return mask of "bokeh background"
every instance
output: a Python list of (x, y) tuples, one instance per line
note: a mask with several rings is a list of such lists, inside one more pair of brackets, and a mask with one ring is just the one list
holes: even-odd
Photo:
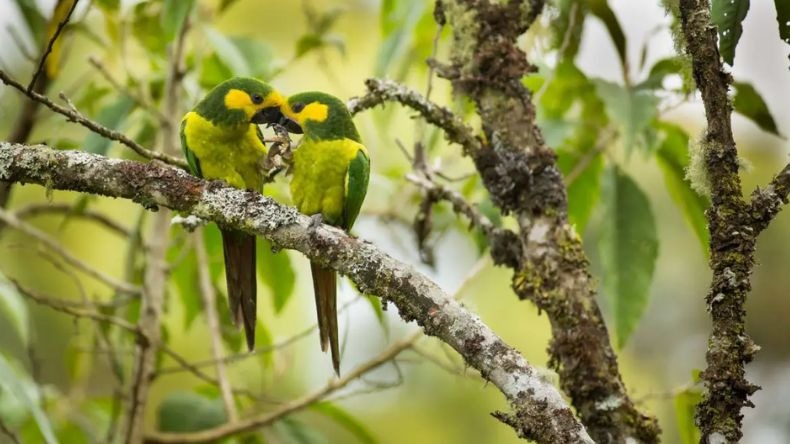
[[(263, 42), (270, 52), (257, 52), (274, 85), (285, 93), (317, 88), (345, 99), (365, 93), (363, 80), (376, 74), (399, 79), (424, 92), (428, 73), (422, 61), (430, 52), (435, 26), (429, 19), (430, 1), (411, 13), (405, 9), (395, 26), (407, 29), (395, 54), (390, 54), (380, 27), (380, 2), (333, 0), (309, 3), (266, 0), (238, 0), (220, 16), (213, 15), (217, 2), (199, 1), (187, 48), (197, 61), (207, 56), (211, 32)], [(402, 178), (411, 168), (395, 141), (410, 146), (423, 131), (407, 110), (392, 106), (355, 118), (371, 154), (374, 170), (367, 199), (355, 232), (437, 280), (449, 293), (459, 290), (465, 304), (538, 367), (546, 366), (549, 322), (529, 302), (519, 302), (509, 287), (510, 273), (492, 266), (462, 222), (457, 222), (448, 208), (439, 207), (433, 241), (436, 260), (433, 268), (421, 262), (410, 226), (419, 193)], [(631, 339), (619, 353), (625, 381), (634, 398), (659, 417), (666, 442), (680, 442), (674, 396), (693, 385), (692, 372), (702, 368), (710, 324), (703, 299), (711, 277), (697, 239), (668, 194), (656, 163), (636, 154), (623, 164), (650, 198), (657, 223), (660, 248), (648, 306)], [(434, 339), (422, 339), (417, 348), (371, 374), (336, 401), (368, 429), (378, 443), (517, 443), (514, 432), (488, 415), (507, 406), (501, 396)], [(748, 331), (763, 349), (748, 367), (748, 379), (765, 388), (752, 396), (757, 409), (746, 409), (744, 442), (783, 443), (790, 439), (790, 212), (785, 210), (759, 239), (752, 292), (748, 301)], [(10, 329), (10, 320), (0, 312), (0, 349), (53, 394), (47, 410), (59, 431), (80, 421), (77, 409), (99, 409), (110, 395), (111, 372), (93, 342), (90, 323), (78, 323), (47, 308), (29, 304), (33, 359)], [(81, 23), (66, 45), (61, 74), (49, 90), (50, 97), (62, 90), (92, 117), (113, 101), (116, 91), (91, 97), (85, 90), (108, 84), (86, 60), (97, 56), (119, 78), (161, 76), (161, 67), (142, 47), (131, 45), (123, 51), (112, 51), (111, 29), (101, 11), (85, 2), (75, 12)], [(753, 1), (737, 51), (733, 77), (753, 84), (762, 95), (783, 134), (790, 134), (790, 77), (786, 47), (778, 38), (773, 1)], [(313, 332), (263, 359), (250, 359), (229, 367), (235, 385), (261, 393), (265, 400), (254, 409), (267, 409), (323, 385), (331, 376), (330, 359), (319, 352), (317, 334)], [(401, 322), (392, 306), (380, 322), (370, 304), (344, 282), (340, 302), (351, 304), (340, 315), (344, 371), (352, 368), (417, 327)], [(80, 297), (72, 278), (54, 266), (34, 240), (8, 228), (0, 236), (0, 272), (42, 292), (64, 298)], [(31, 220), (81, 259), (114, 276), (123, 276), (127, 241), (78, 218), (43, 216)], [(638, 60), (646, 46), (646, 65), (675, 53), (667, 15), (657, 1), (609, 0), (627, 36), (630, 59)], [(314, 325), (314, 308), (306, 259), (288, 252), (295, 275), (295, 288), (280, 314), (273, 313), (270, 289), (261, 284), (259, 312), (275, 345)], [(746, 165), (742, 173), (745, 191), (765, 182), (788, 161), (789, 141), (764, 132), (738, 114), (734, 118), (735, 138)], [(23, 55), (38, 50), (13, 0), (0, 0), (0, 64), (18, 78), (28, 79), (35, 66)], [(620, 83), (621, 75), (617, 54), (602, 22), (588, 18), (576, 64), (589, 76)], [(208, 335), (201, 315), (185, 329), (186, 311), (179, 296), (169, 297), (165, 319), (171, 347), (194, 360), (209, 358)], [(318, 413), (307, 411), (293, 417), (310, 433), (301, 441), (277, 426), (263, 431), (268, 442), (354, 442), (347, 430)], [(86, 143), (86, 131), (43, 109), (31, 140), (65, 148)], [(322, 47), (296, 57), (296, 40), (314, 30), (304, 8), (320, 15), (339, 7), (339, 15)], [(704, 114), (698, 98), (670, 108), (662, 117), (699, 136), (704, 128)], [(14, 209), (36, 202), (77, 202), (79, 194), (16, 186), (9, 208)], [(159, 377), (152, 388), (152, 406), (175, 391), (201, 388), (201, 382), (186, 372)], [(91, 198), (89, 206), (130, 227), (140, 218), (140, 209), (130, 202)], [(464, 175), (472, 164), (440, 139), (431, 151), (447, 175)], [(24, 98), (4, 86), (0, 90), (0, 139), (7, 135)], [(554, 54), (539, 44), (552, 14), (546, 14), (525, 43), (534, 64), (551, 68)], [(583, 236), (597, 279), (602, 281), (596, 241), (606, 218), (596, 209)], [(145, 137), (145, 122), (138, 108), (117, 126), (135, 137)], [(182, 88), (185, 110), (201, 98), (198, 75), (186, 77)], [(442, 79), (433, 79), (433, 99), (461, 108)], [(87, 293), (102, 298), (112, 297), (107, 288), (80, 275)], [(122, 1), (120, 22), (131, 16), (137, 2)], [(0, 414), (14, 416), (14, 402), (0, 397)], [(33, 2), (46, 16), (52, 12), (54, 0)], [(156, 410), (148, 409), (146, 427), (156, 427)], [(282, 182), (271, 193), (287, 200)], [(113, 144), (107, 154), (119, 156), (124, 150)], [(74, 442), (91, 440), (75, 432)], [(437, 56), (446, 54), (446, 36)], [(483, 201), (483, 192), (471, 196)], [(545, 377), (557, 379), (548, 369)]]

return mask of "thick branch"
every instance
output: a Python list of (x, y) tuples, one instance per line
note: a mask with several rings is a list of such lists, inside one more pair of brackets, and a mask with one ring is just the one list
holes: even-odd
[[(707, 367), (701, 376), (705, 382), (706, 392), (697, 409), (697, 422), (702, 432), (704, 442), (717, 441), (737, 442), (741, 439), (742, 407), (752, 405), (749, 397), (758, 387), (745, 380), (745, 364), (751, 361), (758, 348), (745, 332), (745, 301), (751, 286), (749, 278), (754, 264), (754, 250), (757, 232), (767, 224), (766, 216), (776, 212), (775, 188), (757, 194), (754, 206), (765, 200), (767, 212), (758, 215), (766, 222), (755, 229), (748, 206), (743, 200), (738, 168), (738, 155), (731, 128), (731, 106), (728, 95), (731, 76), (723, 70), (717, 46), (717, 32), (710, 20), (710, 5), (708, 0), (680, 0), (680, 8), (682, 25), (687, 50), (691, 57), (694, 77), (702, 96), (708, 125), (702, 147), (704, 151), (707, 178), (710, 185), (712, 206), (706, 213), (710, 235), (710, 263), (713, 273), (712, 283), (706, 298), (712, 321), (712, 331), (708, 342)], [(787, 178), (781, 174), (777, 178), (779, 187)]]
[[(562, 387), (571, 398), (583, 422), (597, 442), (622, 442), (632, 438), (645, 442), (657, 442), (659, 431), (656, 419), (641, 413), (627, 394), (601, 313), (595, 299), (595, 284), (587, 269), (588, 263), (579, 238), (567, 220), (566, 190), (552, 150), (546, 146), (535, 120), (535, 108), (520, 79), (532, 69), (517, 44), (518, 37), (525, 32), (542, 8), (543, 1), (517, 2), (489, 2), (473, 0), (440, 0), (435, 15), (440, 25), (446, 21), (453, 26), (454, 38), (450, 66), (436, 64), (440, 75), (452, 81), (454, 93), (466, 95), (475, 101), (485, 135), (484, 139), (475, 137), (473, 132), (449, 111), (420, 98), (418, 94), (392, 82), (372, 80), (367, 82), (369, 94), (350, 103), (352, 109), (362, 109), (389, 100), (397, 101), (418, 111), (428, 121), (444, 129), (449, 140), (461, 144), (473, 160), (494, 203), (505, 213), (515, 213), (520, 227), (518, 250), (522, 253), (516, 262), (491, 250), (496, 263), (514, 268), (513, 287), (519, 298), (531, 300), (548, 315), (552, 325), (551, 364), (559, 373)], [(512, 424), (512, 418), (501, 418)]]
[(220, 182), (207, 182), (175, 169), (164, 166), (112, 159), (77, 151), (57, 151), (41, 146), (0, 144), (0, 180), (44, 184), (49, 187), (131, 199), (151, 209), (164, 206), (267, 238), (277, 247), (299, 250), (314, 261), (337, 270), (351, 278), (364, 293), (377, 295), (396, 305), (403, 320), (418, 322), (425, 332), (445, 342), (462, 355), (466, 362), (500, 390), (510, 403), (518, 420), (518, 432), (539, 442), (592, 442), (556, 389), (541, 378), (518, 352), (506, 344), (476, 316), (451, 299), (433, 282), (409, 266), (394, 259), (367, 242), (349, 236), (341, 230), (327, 226), (311, 227), (311, 219), (260, 194), (228, 187)]

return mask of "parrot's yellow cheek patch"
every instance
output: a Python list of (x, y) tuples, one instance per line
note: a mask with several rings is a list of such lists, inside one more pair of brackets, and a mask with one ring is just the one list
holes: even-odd
[(246, 92), (236, 89), (230, 89), (226, 94), (224, 99), (225, 107), (230, 110), (240, 109), (246, 112), (255, 108), (251, 98)]
[(306, 121), (311, 120), (319, 122), (322, 122), (326, 120), (328, 116), (328, 106), (318, 102), (314, 102), (307, 105), (300, 111), (298, 113), (293, 111), (289, 105), (282, 108), (283, 114), (294, 120), (302, 126)]

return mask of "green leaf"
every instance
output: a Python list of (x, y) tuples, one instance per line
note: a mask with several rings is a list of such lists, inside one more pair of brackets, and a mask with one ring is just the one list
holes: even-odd
[(218, 398), (210, 398), (190, 391), (176, 391), (169, 394), (158, 407), (158, 430), (164, 432), (194, 432), (208, 429), (219, 426), (227, 422), (227, 418), (222, 401)]
[(635, 147), (646, 149), (652, 146), (650, 142), (652, 138), (650, 125), (657, 113), (659, 100), (652, 91), (629, 88), (597, 78), (594, 82), (599, 96), (605, 105), (607, 114), (618, 126), (623, 137), (623, 142), (627, 153), (631, 153)]
[(371, 433), (363, 423), (355, 418), (349, 413), (335, 404), (326, 401), (313, 404), (310, 408), (314, 411), (318, 412), (331, 419), (336, 423), (355, 436), (360, 443), (373, 444), (377, 441)]
[[(126, 95), (121, 95), (118, 100), (102, 108), (99, 112), (95, 119), (97, 122), (110, 129), (117, 130), (135, 106), (134, 100), (130, 97)], [(111, 141), (103, 136), (92, 132), (86, 137), (83, 149), (88, 152), (99, 154), (105, 154), (110, 145)]]
[(777, 12), (777, 20), (779, 28), (779, 33), (780, 37), (785, 43), (790, 44), (790, 3), (786, 0), (774, 0), (776, 12)]
[[(187, 330), (202, 310), (198, 273), (198, 269), (197, 260), (194, 248), (185, 246), (185, 242), (172, 242), (167, 252), (167, 262), (172, 267), (171, 277), (178, 293), (179, 300), (184, 312), (184, 330)], [(175, 239), (178, 234), (185, 233), (181, 227), (174, 226), (171, 230), (171, 238)]]
[(709, 205), (707, 199), (695, 192), (685, 178), (685, 172), (689, 162), (689, 136), (681, 127), (662, 122), (659, 126), (663, 137), (656, 152), (656, 158), (661, 169), (670, 195), (674, 201), (680, 208), (684, 216), (699, 240), (704, 254), (707, 256), (709, 252), (709, 233), (707, 229), (707, 221), (704, 213)]
[(120, 6), (120, 0), (96, 0), (95, 3), (102, 9), (108, 11), (117, 11)]
[(213, 53), (204, 59), (199, 71), (198, 80), (200, 86), (208, 90), (231, 77), (233, 77), (233, 74), (227, 66), (219, 57), (216, 53)]
[(274, 71), (273, 64), (274, 59), (273, 52), (270, 46), (260, 40), (247, 37), (229, 37), (212, 28), (206, 28), (206, 35), (210, 44), (215, 51), (203, 61), (200, 78), (201, 85), (212, 87), (231, 76), (247, 76), (259, 78), (265, 80), (271, 77)]
[(35, 0), (14, 0), (25, 22), (26, 27), (36, 43), (36, 46), (43, 43), (44, 39), (44, 31), (45, 33), (47, 23), (40, 11)]
[(285, 306), (293, 292), (295, 284), (295, 274), (290, 262), (289, 257), (286, 252), (273, 253), (271, 243), (265, 239), (258, 237), (256, 246), (257, 254), (257, 267), (258, 275), (271, 291), (274, 310), (279, 314)]
[(696, 388), (690, 388), (676, 394), (673, 401), (675, 412), (677, 428), (681, 439), (680, 440), (682, 444), (696, 444), (700, 442), (700, 432), (695, 423), (695, 409), (697, 404), (702, 401), (702, 391)]
[[(576, 226), (577, 232), (583, 233), (594, 208), (598, 201), (601, 189), (601, 175), (604, 165), (603, 154), (591, 145), (587, 150), (582, 152), (563, 149), (558, 150), (558, 165), (565, 176), (573, 181), (565, 181), (568, 188), (568, 215), (571, 222)], [(573, 172), (574, 177), (567, 177)]]
[(784, 137), (779, 132), (776, 123), (765, 102), (761, 96), (751, 84), (744, 82), (736, 82), (732, 82), (735, 90), (733, 102), (733, 107), (735, 111), (747, 118), (759, 126), (763, 130), (780, 137)]
[(4, 355), (0, 354), (0, 388), (14, 396), (22, 405), (27, 410), (31, 413), (44, 439), (47, 444), (54, 444), (58, 443), (48, 418), (39, 404), (41, 397), (37, 387), (33, 384), (21, 378)]
[(733, 66), (734, 60), (735, 50), (742, 33), (742, 22), (746, 16), (750, 6), (750, 0), (712, 0), (711, 20), (718, 29), (719, 41), (719, 50), (722, 57), (730, 66)]
[(652, 66), (647, 78), (635, 87), (638, 89), (661, 89), (665, 78), (670, 75), (676, 74), (680, 75), (683, 66), (681, 58), (676, 56), (659, 60)]
[(218, 13), (222, 13), (226, 11), (229, 7), (236, 3), (239, 0), (221, 0), (219, 5), (218, 8)]
[[(256, 326), (255, 335), (255, 343), (256, 349), (263, 349), (271, 347), (273, 343), (272, 336), (270, 331), (263, 322), (259, 319)], [(265, 369), (272, 367), (274, 353), (268, 352), (258, 353), (258, 359), (261, 365)]]
[(245, 55), (232, 39), (224, 35), (215, 29), (210, 27), (205, 27), (205, 33), (208, 41), (220, 60), (224, 63), (235, 76), (252, 76), (252, 71)]
[(628, 69), (627, 54), (627, 41), (624, 33), (616, 16), (608, 4), (606, 0), (588, 0), (587, 2), (591, 13), (600, 19), (604, 23), (617, 51), (624, 73)]
[(622, 348), (639, 321), (646, 307), (658, 251), (658, 242), (654, 216), (648, 199), (634, 181), (614, 164), (605, 175), (603, 187), (604, 219), (599, 243), (604, 287), (611, 302), (614, 316), (618, 346)]
[(160, 18), (163, 35), (160, 37), (169, 41), (174, 38), (183, 25), (194, 5), (194, 0), (164, 0), (163, 12)]
[(328, 444), (327, 438), (317, 430), (302, 422), (290, 417), (286, 417), (275, 423), (273, 428), (283, 444)]
[(386, 329), (389, 328), (385, 321), (386, 320), (381, 300), (380, 298), (373, 295), (362, 295), (367, 300), (377, 319), (380, 325)]
[(29, 324), (29, 315), (26, 303), (14, 284), (0, 271), (0, 315), (9, 321), (12, 328), (16, 333), (24, 346), (28, 345), (30, 335)]
[(559, 55), (561, 60), (573, 60), (578, 52), (580, 45), (585, 20), (588, 9), (587, 3), (574, 0), (557, 0), (555, 3), (559, 13), (558, 18), (551, 20), (552, 38), (551, 47), (562, 51), (563, 53)]
[(163, 39), (162, 34), (161, 18), (162, 12), (162, 4), (157, 2), (142, 2), (135, 5), (132, 11), (132, 33), (136, 40), (146, 49), (152, 53), (159, 54), (163, 54), (169, 40)]
[(374, 68), (374, 75), (378, 77), (384, 76), (388, 73), (393, 62), (404, 54), (410, 43), (413, 35), (413, 30), (420, 18), (424, 9), (430, 3), (419, 0), (404, 0), (402, 1), (383, 1), (379, 22), (384, 40), (380, 45)]

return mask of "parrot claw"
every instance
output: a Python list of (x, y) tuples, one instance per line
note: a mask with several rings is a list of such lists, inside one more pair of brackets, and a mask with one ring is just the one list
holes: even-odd
[(309, 228), (313, 230), (317, 229), (318, 227), (324, 223), (323, 215), (320, 213), (309, 216), (311, 220), (310, 223)]

